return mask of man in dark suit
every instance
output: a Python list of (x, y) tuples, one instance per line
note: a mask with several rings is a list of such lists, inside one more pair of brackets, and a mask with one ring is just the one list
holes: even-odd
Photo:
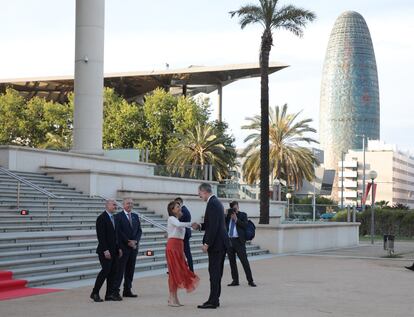
[(98, 244), (96, 251), (102, 268), (98, 275), (92, 292), (90, 298), (96, 302), (100, 302), (104, 301), (99, 297), (99, 292), (106, 279), (107, 282), (105, 300), (111, 300), (118, 301), (123, 299), (116, 295), (115, 281), (117, 269), (118, 257), (122, 256), (122, 251), (118, 246), (116, 232), (116, 226), (114, 218), (114, 214), (116, 210), (116, 202), (113, 200), (107, 200), (105, 205), (106, 209), (101, 215), (99, 215), (96, 221), (96, 229)]
[(203, 242), (202, 251), (208, 253), (209, 264), (208, 268), (210, 277), (210, 295), (207, 302), (197, 307), (201, 309), (214, 309), (220, 306), (219, 300), (221, 293), (221, 282), (223, 271), (226, 250), (229, 245), (228, 235), (225, 226), (225, 218), (223, 206), (217, 197), (213, 195), (211, 185), (207, 183), (204, 183), (199, 186), (198, 194), (201, 199), (207, 202), (204, 218), (204, 223), (200, 225), (194, 224), (193, 229), (197, 228), (205, 231)]
[(133, 207), (133, 203), (132, 199), (126, 198), (123, 201), (123, 211), (119, 212), (115, 217), (117, 228), (117, 235), (120, 247), (122, 250), (123, 254), (119, 261), (119, 268), (116, 280), (116, 287), (119, 295), (122, 279), (124, 279), (123, 290), (123, 297), (137, 297), (138, 295), (132, 293), (132, 285), (139, 243), (142, 233), (139, 217), (137, 214), (132, 212)]
[[(191, 271), (194, 272), (192, 255), (191, 252), (190, 242), (191, 234), (191, 228), (186, 228), (186, 231), (185, 236), (183, 241), (184, 245), (184, 251), (187, 261), (188, 266)], [(180, 197), (178, 197), (174, 200), (179, 203), (181, 207), (182, 216), (179, 219), (180, 222), (191, 222), (191, 214), (187, 207), (183, 204), (183, 199)]]
[(256, 287), (256, 284), (254, 283), (250, 266), (247, 256), (246, 247), (246, 230), (248, 223), (248, 218), (246, 213), (240, 211), (238, 201), (232, 201), (226, 217), (226, 226), (230, 240), (230, 245), (227, 251), (231, 269), (232, 281), (228, 286), (239, 286), (239, 278), (236, 259), (236, 254), (241, 262), (244, 269), (249, 286)]

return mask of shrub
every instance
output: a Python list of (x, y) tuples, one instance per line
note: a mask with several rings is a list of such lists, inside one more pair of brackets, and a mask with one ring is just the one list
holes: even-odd
[[(386, 209), (375, 209), (375, 235), (392, 234), (403, 237), (414, 237), (414, 210), (397, 210), (385, 208)], [(357, 213), (357, 221), (361, 223), (359, 231), (361, 235), (365, 235), (370, 234), (371, 222), (371, 210), (369, 208), (363, 212)], [(347, 221), (347, 211), (339, 211), (334, 218), (334, 221), (343, 222)]]

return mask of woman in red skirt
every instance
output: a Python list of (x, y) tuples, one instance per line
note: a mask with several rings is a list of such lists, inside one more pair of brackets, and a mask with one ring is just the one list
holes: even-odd
[(191, 223), (185, 223), (178, 220), (181, 216), (181, 208), (179, 203), (173, 201), (168, 204), (168, 213), (169, 215), (167, 228), (168, 230), (168, 240), (166, 248), (166, 256), (169, 274), (168, 284), (169, 282), (169, 296), (168, 305), (174, 307), (182, 306), (178, 300), (177, 293), (178, 288), (186, 289), (188, 293), (192, 291), (198, 286), (199, 281), (199, 277), (190, 271), (185, 258), (183, 241), (185, 234), (185, 228), (191, 228)]

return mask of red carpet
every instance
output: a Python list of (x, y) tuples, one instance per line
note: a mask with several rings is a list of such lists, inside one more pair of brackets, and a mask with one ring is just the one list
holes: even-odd
[(14, 280), (12, 272), (8, 271), (0, 271), (0, 301), (10, 299), (43, 294), (60, 291), (59, 289), (33, 288), (26, 287), (28, 281), (24, 280)]

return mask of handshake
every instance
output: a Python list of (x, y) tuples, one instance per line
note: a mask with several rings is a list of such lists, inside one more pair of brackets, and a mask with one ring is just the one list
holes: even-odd
[(197, 223), (195, 223), (195, 222), (191, 224), (192, 229), (195, 230), (200, 230), (201, 229), (201, 225)]

